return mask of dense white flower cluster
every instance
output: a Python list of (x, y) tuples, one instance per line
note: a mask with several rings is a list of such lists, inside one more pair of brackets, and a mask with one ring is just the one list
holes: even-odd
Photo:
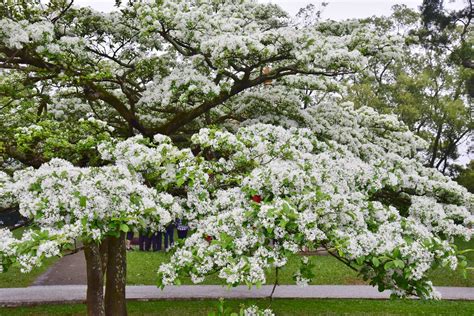
[(13, 195), (9, 189), (9, 184), (10, 184), (12, 180), (10, 176), (4, 172), (0, 171), (0, 209), (5, 209), (11, 207), (15, 204), (15, 199)]
[(191, 66), (187, 64), (187, 67), (174, 68), (170, 75), (163, 78), (157, 76), (154, 80), (147, 88), (140, 101), (140, 105), (147, 107), (156, 107), (160, 109), (177, 108), (181, 110), (185, 110), (193, 104), (198, 104), (204, 100), (220, 93), (220, 87), (215, 84), (209, 77), (201, 74)]
[[(215, 130), (203, 129), (192, 139), (195, 145), (220, 157), (203, 163), (211, 176), (207, 187), (194, 186), (189, 189), (187, 203), (188, 217), (196, 231), (175, 254), (170, 263), (161, 267), (159, 272), (163, 285), (171, 284), (182, 275), (192, 275), (194, 280), (201, 281), (208, 274), (219, 270), (218, 276), (231, 285), (265, 283), (265, 270), (285, 265), (288, 254), (298, 252), (305, 248), (326, 247), (340, 256), (349, 263), (359, 266), (362, 274), (384, 288), (390, 289), (397, 295), (415, 294), (428, 298), (435, 296), (431, 285), (425, 274), (434, 265), (443, 263), (455, 269), (458, 262), (456, 249), (453, 245), (455, 237), (472, 238), (472, 195), (436, 171), (423, 167), (415, 157), (418, 140), (392, 117), (378, 116), (366, 109), (354, 110), (347, 105), (335, 106), (336, 110), (324, 112), (322, 108), (309, 111), (307, 118), (312, 117), (312, 129), (288, 128), (257, 124), (242, 128), (235, 134)], [(294, 276), (298, 284), (307, 284), (310, 280), (303, 269)], [(343, 133), (346, 126), (351, 126), (349, 136)], [(333, 121), (336, 113), (346, 113)]]
[[(127, 168), (120, 166), (115, 166), (96, 168), (78, 168), (63, 160), (55, 159), (35, 170), (31, 169), (16, 172), (14, 178), (13, 191), (18, 199), (21, 213), (24, 217), (32, 218), (42, 226), (60, 227), (63, 223), (80, 225), (82, 236), (88, 236), (93, 239), (97, 240), (114, 229), (108, 225), (114, 222), (114, 218), (121, 223), (132, 226), (147, 225), (152, 221), (160, 226), (166, 225), (171, 219), (167, 209), (172, 206), (173, 200), (143, 185), (140, 176), (130, 172)], [(142, 222), (148, 217), (147, 223)]]
[[(282, 127), (257, 123), (238, 129), (236, 133), (203, 128), (192, 138), (193, 146), (199, 150), (193, 154), (190, 149), (177, 149), (165, 135), (155, 135), (153, 143), (139, 135), (123, 141), (102, 144), (99, 149), (104, 159), (114, 162), (113, 166), (97, 168), (78, 168), (57, 158), (37, 170), (31, 169), (16, 172), (12, 183), (4, 176), (5, 192), (12, 192), (18, 200), (22, 214), (33, 219), (44, 228), (41, 232), (27, 234), (19, 241), (14, 241), (7, 232), (2, 232), (5, 248), (1, 254), (3, 265), (14, 255), (25, 271), (40, 263), (41, 258), (58, 254), (61, 246), (77, 237), (99, 240), (105, 235), (118, 229), (127, 230), (129, 226), (161, 228), (177, 216), (186, 219), (194, 232), (175, 253), (170, 263), (161, 266), (159, 272), (162, 285), (173, 284), (183, 275), (190, 275), (194, 283), (202, 282), (206, 275), (215, 272), (230, 285), (266, 283), (266, 269), (285, 266), (289, 255), (297, 253), (304, 248), (326, 247), (351, 264), (358, 266), (362, 274), (383, 288), (391, 289), (397, 295), (415, 294), (428, 298), (436, 296), (426, 274), (435, 264), (443, 264), (455, 269), (459, 261), (457, 249), (453, 244), (455, 237), (472, 238), (472, 215), (473, 195), (436, 171), (422, 166), (415, 153), (420, 141), (390, 116), (380, 116), (364, 108), (355, 111), (349, 104), (335, 105), (331, 108), (322, 105), (300, 113), (309, 128)], [(311, 280), (304, 263), (294, 277), (298, 284), (305, 285)], [(175, 197), (164, 192), (171, 188), (186, 188)], [(24, 244), (37, 245), (34, 252), (23, 253), (17, 249), (31, 249)], [(34, 237), (42, 233), (44, 238)]]
[(69, 117), (72, 115), (84, 116), (91, 111), (90, 106), (86, 103), (84, 103), (81, 99), (77, 98), (64, 98), (60, 95), (56, 95), (53, 99), (53, 103), (50, 108), (49, 112), (54, 115), (55, 118), (59, 120)]
[[(87, 74), (87, 81), (110, 85), (110, 93), (132, 110), (142, 125), (152, 130), (165, 124), (177, 114), (205, 105), (226, 103), (225, 110), (215, 117), (225, 117), (229, 114), (246, 114), (253, 111), (260, 100), (273, 100), (272, 104), (301, 101), (305, 93), (274, 96), (281, 90), (287, 92), (296, 86), (300, 89), (332, 90), (341, 83), (339, 74), (356, 72), (366, 67), (369, 56), (377, 55), (380, 60), (393, 58), (398, 52), (399, 39), (385, 34), (361, 21), (331, 22), (319, 22), (309, 26), (296, 27), (286, 13), (276, 6), (252, 0), (226, 1), (194, 1), (171, 0), (158, 2), (140, 1), (125, 5), (120, 12), (104, 13), (72, 5), (64, 16), (56, 5), (51, 7), (28, 3), (33, 8), (31, 15), (20, 16), (18, 22), (4, 16), (0, 22), (0, 43), (10, 48), (22, 48), (55, 73), (40, 82), (49, 98), (48, 111), (58, 120), (75, 120), (91, 110), (89, 101), (85, 102), (78, 90), (84, 89), (74, 78), (82, 68)], [(249, 87), (259, 87), (264, 67), (269, 67), (271, 75), (279, 78), (272, 82), (280, 87), (271, 93), (253, 90), (246, 98), (252, 102), (232, 102), (228, 97), (235, 94), (234, 100)], [(97, 117), (118, 125), (121, 120), (113, 108), (98, 100), (93, 111)], [(87, 87), (85, 97), (95, 101), (100, 94)], [(292, 115), (292, 108), (278, 113), (282, 117), (286, 114)], [(64, 17), (55, 23), (46, 22), (57, 16)], [(22, 81), (26, 78), (16, 78), (13, 82)], [(286, 104), (274, 108), (286, 109)], [(16, 75), (22, 71), (10, 71)]]
[[(139, 109), (140, 117), (147, 122), (162, 124), (173, 113), (193, 108), (218, 95), (226, 96), (232, 86), (235, 90), (261, 76), (263, 66), (283, 77), (273, 82), (279, 87), (270, 91), (257, 89), (248, 94), (245, 102), (238, 102), (246, 96), (239, 95), (228, 103), (231, 116), (244, 112), (243, 107), (253, 111), (259, 108), (253, 104), (279, 99), (285, 103), (295, 101), (299, 104), (304, 96), (303, 90), (287, 99), (280, 91), (289, 92), (290, 88), (330, 91), (341, 89), (338, 74), (351, 73), (365, 69), (371, 57), (375, 55), (382, 60), (395, 58), (400, 52), (400, 38), (382, 33), (376, 29), (359, 21), (331, 22), (321, 22), (309, 27), (294, 27), (286, 14), (277, 7), (251, 0), (233, 1), (184, 1), (177, 0), (146, 4), (137, 3), (134, 7), (138, 14), (141, 40), (157, 43), (164, 40), (165, 45), (176, 49), (181, 55), (171, 71), (160, 72), (147, 86), (141, 97)], [(272, 102), (273, 106), (286, 108), (279, 103)], [(316, 75), (327, 73), (329, 77)]]
[(206, 181), (204, 174), (197, 165), (194, 157), (190, 149), (180, 149), (173, 145), (169, 137), (162, 135), (155, 135), (153, 144), (150, 144), (141, 134), (123, 141), (112, 143), (105, 143), (99, 146), (99, 150), (103, 158), (114, 162), (118, 166), (139, 172), (144, 176), (147, 181), (152, 182), (156, 189), (161, 190), (165, 190), (174, 184), (179, 187), (191, 179)]
[[(339, 76), (364, 69), (373, 55), (385, 62), (400, 57), (399, 39), (358, 21), (318, 23), (296, 28), (279, 8), (252, 0), (173, 0), (165, 1), (136, 1), (119, 12), (104, 14), (88, 9), (69, 8), (67, 23), (60, 19), (56, 24), (44, 21), (45, 11), (32, 22), (0, 19), (0, 42), (7, 57), (10, 50), (24, 50), (36, 59), (18, 61), (30, 66), (5, 73), (0, 83), (6, 87), (38, 78), (45, 89), (51, 123), (92, 124), (113, 132), (109, 124), (119, 127), (115, 135), (162, 130), (178, 136), (199, 129), (191, 139), (191, 149), (178, 149), (167, 136), (156, 135), (152, 141), (140, 135), (99, 145), (98, 150), (109, 166), (80, 168), (56, 158), (36, 169), (18, 170), (12, 178), (0, 172), (0, 208), (17, 203), (23, 216), (32, 219), (40, 229), (28, 231), (17, 241), (8, 230), (0, 230), (0, 266), (2, 270), (16, 260), (25, 272), (40, 264), (43, 258), (59, 255), (62, 247), (78, 237), (90, 242), (134, 228), (160, 229), (178, 216), (186, 221), (194, 232), (174, 254), (171, 262), (160, 267), (159, 274), (162, 285), (177, 283), (181, 276), (189, 275), (195, 283), (201, 282), (212, 272), (231, 285), (266, 283), (266, 269), (284, 267), (289, 256), (308, 248), (325, 247), (348, 264), (356, 266), (370, 281), (399, 295), (417, 294), (422, 297), (436, 297), (426, 273), (437, 263), (455, 269), (462, 260), (454, 243), (455, 237), (469, 239), (472, 235), (474, 197), (466, 190), (433, 169), (424, 168), (417, 151), (426, 144), (390, 115), (381, 115), (366, 107), (356, 109), (349, 103), (340, 104), (333, 94), (344, 90)], [(2, 126), (10, 128), (13, 140), (27, 142), (44, 132), (50, 140), (56, 140), (47, 120), (26, 124), (36, 111), (37, 99), (28, 100), (28, 91), (19, 91), (25, 95), (2, 112)], [(302, 259), (302, 267), (293, 277), (302, 286), (312, 280), (308, 262)], [(228, 127), (229, 131), (199, 127), (213, 123)], [(318, 98), (310, 93), (320, 90), (329, 96)], [(20, 116), (21, 123), (10, 123), (8, 117)], [(46, 160), (57, 154), (53, 145)]]
[(7, 19), (0, 19), (0, 41), (8, 47), (10, 48), (21, 49), (24, 45), (30, 43), (28, 42), (46, 41), (50, 40), (54, 35), (52, 22), (46, 21), (41, 21), (31, 24), (26, 20), (18, 22)]
[[(290, 51), (298, 63), (306, 66), (308, 71), (324, 71), (328, 65), (338, 65), (348, 69), (362, 68), (366, 63), (366, 59), (361, 55), (359, 49), (371, 52), (394, 54), (394, 52), (378, 49), (381, 44), (396, 43), (400, 40), (381, 34), (374, 36), (376, 31), (361, 24), (357, 21), (322, 23), (312, 27), (296, 28), (292, 25), (286, 14), (276, 7), (262, 4), (252, 0), (214, 2), (216, 1), (167, 1), (147, 6), (136, 5), (143, 22), (143, 34), (165, 33), (173, 38), (179, 43), (192, 43), (192, 47), (220, 69), (232, 66), (229, 62), (237, 62), (240, 67), (239, 61), (251, 58), (255, 60), (271, 60), (273, 56)], [(387, 50), (392, 49), (389, 44)]]
[(171, 195), (159, 192), (143, 184), (142, 176), (131, 171), (125, 166), (121, 165), (96, 168), (79, 168), (61, 159), (54, 159), (37, 169), (28, 168), (15, 173), (13, 182), (8, 184), (7, 188), (15, 197), (22, 215), (35, 221), (42, 228), (39, 232), (32, 230), (24, 234), (20, 240), (13, 241), (7, 232), (1, 231), (5, 244), (11, 244), (9, 252), (0, 252), (2, 264), (13, 254), (26, 272), (40, 263), (42, 258), (59, 255), (61, 247), (77, 238), (84, 240), (102, 240), (104, 236), (122, 231), (127, 231), (132, 227), (143, 227), (161, 230), (171, 221), (171, 210), (175, 213), (179, 212), (179, 206)]
[(0, 257), (1, 261), (0, 268), (0, 272), (4, 272), (4, 261), (8, 258), (15, 255), (15, 247), (13, 246), (17, 239), (13, 237), (13, 235), (11, 231), (5, 229), (1, 229), (3, 230), (0, 230)]

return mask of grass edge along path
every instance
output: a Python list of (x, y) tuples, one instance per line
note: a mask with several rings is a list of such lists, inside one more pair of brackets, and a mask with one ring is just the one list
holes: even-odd
[[(157, 271), (160, 264), (169, 260), (170, 254), (165, 252), (140, 252), (136, 250), (127, 253), (127, 260), (128, 269), (127, 274), (127, 285), (155, 285), (157, 280)], [(354, 285), (367, 284), (354, 272), (335, 259), (329, 256), (317, 256), (309, 258), (315, 263), (315, 277), (309, 285)], [(29, 286), (55, 262), (62, 259), (54, 258), (50, 258), (45, 261), (41, 267), (35, 269), (29, 273), (21, 273), (19, 267), (12, 267), (7, 273), (0, 273), (0, 288), (24, 287)], [(474, 270), (467, 271), (468, 278), (465, 279), (461, 271), (452, 271), (446, 268), (440, 268), (430, 273), (432, 279), (435, 286), (443, 286), (474, 287)], [(292, 276), (294, 271), (298, 268), (298, 257), (289, 258), (289, 264), (280, 270), (279, 277), (279, 284), (295, 284)], [(215, 275), (211, 275), (202, 284), (206, 285), (215, 284), (223, 284), (223, 281)], [(469, 242), (458, 242), (459, 249), (465, 249), (474, 248), (474, 239)], [(275, 275), (274, 271), (268, 271), (266, 284), (273, 284)], [(470, 266), (474, 266), (474, 252), (466, 253)], [(24, 228), (15, 230), (15, 234), (17, 238), (22, 234)], [(182, 280), (184, 284), (193, 284), (189, 278)]]
[[(157, 271), (160, 264), (169, 261), (170, 254), (165, 252), (146, 252), (132, 251), (127, 254), (127, 285), (155, 285), (157, 280)], [(315, 267), (314, 271), (315, 276), (309, 285), (360, 285), (367, 284), (356, 273), (334, 258), (329, 256), (314, 256), (309, 259), (314, 263)], [(464, 279), (464, 276), (460, 269), (453, 271), (447, 268), (438, 268), (429, 274), (435, 286), (474, 287), (474, 271), (470, 270), (466, 271), (468, 277)], [(284, 285), (294, 285), (293, 274), (298, 268), (299, 260), (298, 256), (294, 256), (289, 258), (288, 264), (279, 270), (279, 284)], [(225, 282), (214, 274), (207, 277), (202, 285), (221, 285)], [(275, 279), (275, 272), (271, 270), (267, 272), (267, 285), (273, 284)], [(181, 280), (183, 285), (192, 285), (190, 278), (185, 278)], [(469, 266), (474, 265), (473, 253), (469, 253)]]
[[(349, 299), (276, 299), (272, 301), (265, 299), (254, 299), (252, 300), (225, 300), (225, 307), (231, 307), (234, 311), (238, 311), (241, 304), (248, 306), (254, 304), (264, 308), (270, 308), (278, 315), (397, 315), (474, 315), (474, 302), (460, 301), (431, 301), (409, 300), (371, 300)], [(206, 315), (210, 312), (217, 310), (218, 300), (196, 300), (190, 301), (162, 300), (160, 301), (132, 301), (128, 302), (129, 315), (159, 315), (168, 316)], [(85, 304), (72, 304), (70, 305), (49, 305), (15, 308), (0, 308), (0, 315), (10, 316), (23, 315), (85, 315)]]
[[(155, 285), (157, 280), (157, 270), (160, 264), (169, 259), (169, 254), (161, 252), (156, 253), (132, 251), (127, 254), (128, 260), (127, 285)], [(323, 256), (311, 257), (316, 266), (315, 271), (316, 276), (309, 285), (353, 285), (366, 284), (355, 272), (346, 267), (335, 259), (331, 257)], [(41, 267), (35, 269), (29, 273), (21, 273), (19, 267), (12, 267), (7, 273), (0, 273), (0, 288), (25, 287), (30, 286), (37, 278), (48, 270), (59, 258), (50, 258), (45, 261)], [(452, 271), (446, 268), (441, 268), (432, 272), (431, 275), (435, 286), (447, 286), (470, 287), (474, 287), (474, 271), (471, 270), (467, 271), (468, 278), (464, 278), (461, 271)], [(280, 270), (279, 280), (279, 284), (295, 284), (292, 277), (294, 271), (296, 271), (298, 264), (297, 258), (290, 258), (288, 266)], [(223, 281), (215, 275), (210, 275), (202, 284), (206, 285), (217, 284), (223, 284)], [(273, 284), (274, 280), (274, 271), (269, 271), (267, 275), (267, 280), (266, 284)], [(193, 284), (189, 278), (183, 280), (183, 284)]]

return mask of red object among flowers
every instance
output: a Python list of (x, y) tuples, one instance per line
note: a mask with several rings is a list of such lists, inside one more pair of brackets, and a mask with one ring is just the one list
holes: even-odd
[(251, 200), (257, 203), (261, 203), (262, 199), (263, 198), (259, 195), (253, 195), (251, 199), (253, 199)]
[(213, 238), (211, 236), (207, 235), (204, 236), (204, 237), (207, 242), (211, 243), (211, 242)]

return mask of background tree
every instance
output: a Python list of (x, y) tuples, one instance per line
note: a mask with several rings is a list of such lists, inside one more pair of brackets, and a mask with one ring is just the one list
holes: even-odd
[[(420, 7), (423, 30), (421, 33), (425, 40), (427, 45), (438, 46), (447, 46), (451, 45), (449, 37), (446, 33), (460, 26), (461, 30), (460, 41), (456, 48), (451, 51), (451, 55), (453, 62), (460, 64), (467, 68), (474, 68), (473, 58), (472, 35), (469, 34), (471, 26), (471, 22), (474, 17), (474, 8), (472, 0), (465, 0), (465, 7), (459, 10), (446, 10), (444, 0), (424, 0), (422, 6)], [(472, 75), (469, 80), (472, 84)], [(471, 92), (471, 97), (474, 95)]]
[(469, 192), (473, 193), (474, 191), (474, 162), (472, 159), (469, 164), (465, 167), (457, 165), (458, 166), (454, 166), (453, 170), (454, 174), (453, 173), (454, 178), (458, 183), (467, 188)]
[(446, 43), (435, 45), (426, 38), (426, 31), (420, 23), (420, 18), (417, 13), (403, 6), (396, 6), (390, 21), (374, 18), (375, 27), (403, 35), (406, 39), (403, 56), (399, 59), (392, 58), (377, 60), (373, 59), (374, 63), (369, 66), (369, 74), (356, 80), (357, 84), (351, 88), (350, 98), (359, 106), (363, 105), (371, 106), (384, 113), (395, 113), (414, 132), (429, 142), (430, 146), (426, 154), (426, 165), (437, 168), (444, 173), (448, 172), (450, 162), (455, 161), (460, 156), (459, 147), (472, 133), (473, 124), (470, 109), (471, 101), (469, 87), (466, 83), (473, 74), (473, 69), (458, 63), (453, 62), (453, 54), (463, 46), (464, 38), (471, 36), (470, 26), (443, 28), (443, 35), (446, 39)]

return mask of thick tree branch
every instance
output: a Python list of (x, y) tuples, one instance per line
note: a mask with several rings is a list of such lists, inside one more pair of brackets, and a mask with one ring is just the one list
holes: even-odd
[(281, 78), (285, 76), (297, 74), (304, 74), (328, 76), (337, 76), (349, 72), (304, 71), (296, 69), (296, 66), (287, 66), (285, 67), (279, 68), (266, 75), (261, 75), (254, 79), (236, 82), (230, 91), (221, 92), (218, 96), (213, 99), (204, 102), (197, 107), (187, 112), (178, 113), (165, 124), (153, 130), (153, 133), (158, 133), (168, 135), (175, 133), (181, 128), (195, 119), (228, 100), (243, 91), (261, 84), (268, 80), (272, 80)]
[(85, 82), (84, 87), (90, 90), (89, 98), (94, 98), (99, 99), (105, 102), (110, 105), (126, 120), (130, 127), (134, 128), (144, 135), (147, 135), (147, 132), (145, 128), (139, 121), (135, 114), (130, 110), (127, 107), (120, 99), (111, 93), (101, 86), (96, 84), (92, 82)]

